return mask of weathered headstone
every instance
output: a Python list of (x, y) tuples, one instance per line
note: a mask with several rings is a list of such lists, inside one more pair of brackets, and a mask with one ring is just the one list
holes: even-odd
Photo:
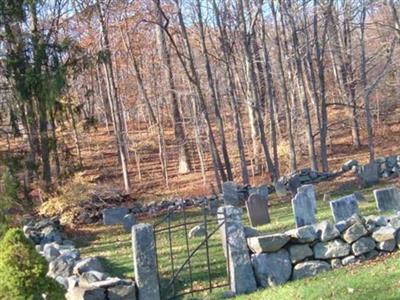
[(265, 198), (259, 194), (255, 193), (254, 193), (250, 195), (248, 200), (246, 201), (246, 205), (248, 217), (250, 221), (251, 226), (253, 226), (253, 227), (262, 225), (267, 224), (271, 221), (270, 220), (268, 209), (268, 203), (267, 198)]
[(244, 228), (241, 219), (242, 210), (233, 206), (225, 206), (218, 209), (219, 218), (218, 219), (219, 224), (223, 223), (220, 229), (225, 256), (229, 262), (230, 286), (233, 293), (240, 294), (247, 293), (255, 291), (257, 287), (254, 273), (250, 258), (244, 231)]
[(355, 196), (353, 194), (351, 195), (345, 196), (336, 200), (330, 202), (330, 205), (333, 217), (334, 217), (335, 223), (349, 219), (352, 215), (357, 214), (359, 214), (358, 202)]
[(160, 298), (159, 285), (157, 271), (156, 254), (153, 230), (152, 226), (149, 224), (137, 224), (132, 227), (132, 244), (135, 279), (138, 292), (138, 300), (146, 300), (150, 299), (155, 300), (159, 300)]
[(376, 202), (377, 207), (380, 211), (393, 210), (399, 210), (400, 208), (400, 190), (395, 187), (388, 187), (390, 188), (375, 189), (373, 192)]
[(123, 224), (123, 220), (125, 216), (129, 213), (129, 209), (124, 207), (121, 207), (117, 208), (108, 208), (103, 210), (102, 212), (103, 220), (103, 224), (106, 225), (112, 225)]
[(224, 203), (225, 205), (229, 205), (238, 206), (240, 201), (239, 196), (237, 189), (237, 187), (235, 183), (231, 181), (226, 181), (228, 182), (224, 182), (222, 186), (223, 192)]
[(249, 190), (249, 195), (253, 194), (258, 194), (264, 199), (267, 201), (268, 200), (268, 196), (269, 192), (268, 185), (262, 185), (257, 187), (251, 188)]
[(379, 182), (379, 166), (380, 165), (375, 162), (373, 162), (359, 167), (357, 174), (363, 186), (370, 186)]
[(292, 205), (293, 211), (295, 218), (296, 227), (301, 227), (307, 225), (311, 225), (316, 223), (316, 217), (315, 219), (316, 209), (316, 198), (314, 189), (312, 185), (305, 185), (298, 188), (295, 196), (292, 200)]

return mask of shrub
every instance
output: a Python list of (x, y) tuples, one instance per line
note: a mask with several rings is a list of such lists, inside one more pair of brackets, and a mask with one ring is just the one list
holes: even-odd
[(21, 300), (30, 300), (43, 299), (42, 294), (47, 295), (46, 299), (55, 300), (64, 299), (64, 291), (57, 282), (50, 278), (46, 277), (47, 269), (47, 263), (44, 258), (39, 255), (35, 250), (33, 243), (25, 237), (22, 231), (18, 229), (9, 229), (4, 236), (0, 244), (0, 299)]

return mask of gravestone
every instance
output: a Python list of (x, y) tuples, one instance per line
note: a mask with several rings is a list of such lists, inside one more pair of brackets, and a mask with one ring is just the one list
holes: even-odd
[(120, 207), (118, 208), (108, 208), (103, 210), (102, 212), (103, 220), (103, 224), (106, 225), (112, 225), (123, 224), (123, 220), (125, 216), (129, 213), (129, 208)]
[(362, 185), (366, 187), (369, 186), (373, 185), (379, 182), (379, 164), (375, 162), (373, 162), (359, 167), (357, 174), (360, 180)]
[(268, 203), (267, 198), (265, 198), (259, 194), (255, 193), (252, 193), (249, 197), (249, 198), (246, 202), (247, 213), (252, 227), (268, 224), (270, 220), (268, 209)]
[(336, 223), (347, 220), (348, 219), (353, 215), (355, 214), (359, 214), (358, 202), (356, 197), (352, 194), (338, 199), (330, 202), (330, 206), (331, 208), (332, 214)]
[(235, 183), (231, 181), (226, 181), (228, 182), (224, 182), (222, 186), (223, 192), (224, 203), (225, 205), (229, 205), (238, 206), (240, 201), (238, 192), (237, 187)]
[(314, 189), (312, 185), (305, 185), (298, 188), (295, 196), (292, 200), (292, 205), (293, 211), (295, 218), (296, 227), (301, 227), (307, 225), (311, 225), (316, 223), (316, 217), (315, 219), (316, 209), (316, 198)]
[(269, 192), (268, 185), (262, 185), (257, 187), (251, 188), (249, 190), (249, 195), (253, 194), (258, 194), (264, 199), (267, 201), (268, 200), (268, 196)]
[(380, 211), (395, 210), (399, 210), (400, 208), (400, 190), (395, 187), (388, 187), (390, 188), (375, 189), (373, 192), (376, 202), (377, 207)]

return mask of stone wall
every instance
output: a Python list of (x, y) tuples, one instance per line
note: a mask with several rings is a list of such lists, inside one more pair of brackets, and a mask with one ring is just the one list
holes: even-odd
[(66, 289), (66, 300), (87, 300), (91, 299), (102, 300), (136, 300), (136, 287), (135, 282), (115, 277), (111, 277), (106, 273), (101, 261), (98, 257), (93, 257), (81, 259), (79, 250), (74, 245), (72, 241), (65, 239), (58, 220), (43, 219), (37, 222), (31, 222), (24, 226), (23, 229), (25, 236), (33, 241), (36, 246), (37, 252), (43, 256), (48, 261), (49, 265), (48, 276), (54, 279)]
[(400, 245), (400, 215), (394, 215), (389, 217), (381, 216), (372, 216), (363, 217), (355, 214), (348, 219), (335, 224), (331, 221), (325, 221), (315, 224), (301, 227), (281, 233), (264, 235), (248, 238), (247, 241), (255, 276), (259, 287), (268, 287), (281, 285), (290, 280), (299, 279), (351, 264), (361, 262), (398, 249)]

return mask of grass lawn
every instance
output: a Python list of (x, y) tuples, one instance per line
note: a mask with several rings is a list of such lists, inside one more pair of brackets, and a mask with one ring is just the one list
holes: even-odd
[[(329, 272), (316, 277), (288, 283), (281, 287), (268, 289), (249, 295), (241, 296), (236, 299), (364, 299), (400, 299), (400, 254), (396, 253), (387, 259), (367, 262), (360, 266), (356, 265)], [(200, 244), (203, 238), (192, 238), (187, 245), (185, 237), (187, 231), (197, 223), (202, 223), (204, 216), (196, 208), (186, 212), (186, 221), (195, 223), (185, 229), (183, 226), (157, 233), (157, 244), (158, 262), (161, 278), (162, 292), (164, 296), (172, 293), (173, 288), (180, 292), (190, 290), (190, 275), (193, 281), (193, 287), (197, 289), (207, 287), (209, 283), (209, 271), (213, 286), (227, 284), (227, 276), (225, 268), (225, 261), (218, 231), (212, 237), (209, 242), (210, 272), (207, 267), (207, 257), (205, 247), (201, 247), (190, 260), (191, 272), (186, 264), (174, 282), (174, 286), (167, 287), (173, 274), (188, 258), (188, 248), (190, 253)], [(94, 225), (81, 228), (73, 237), (83, 257), (92, 256), (103, 256), (106, 269), (111, 275), (125, 277), (134, 277), (133, 270), (130, 235), (124, 232), (120, 226), (107, 226)], [(270, 200), (270, 209), (271, 223), (257, 228), (261, 232), (268, 233), (282, 231), (294, 228), (294, 221), (290, 202), (278, 202), (273, 195)], [(360, 203), (361, 215), (379, 214), (376, 208), (372, 193), (374, 188), (360, 190), (366, 197), (366, 201)], [(317, 220), (332, 219), (328, 201), (324, 202), (319, 196), (317, 208)], [(182, 297), (186, 299), (221, 299), (223, 292), (226, 288), (215, 289), (213, 294), (200, 293)], [(184, 220), (181, 212), (171, 220), (171, 226), (182, 224)], [(157, 223), (164, 215), (151, 220), (140, 220), (140, 222)], [(343, 191), (332, 195), (332, 199), (352, 192)], [(217, 227), (215, 222), (209, 225), (209, 232)], [(169, 223), (165, 221), (156, 228), (165, 228)], [(247, 217), (244, 212), (243, 217), (244, 224), (248, 225)], [(174, 270), (171, 265), (171, 248), (174, 265)]]

